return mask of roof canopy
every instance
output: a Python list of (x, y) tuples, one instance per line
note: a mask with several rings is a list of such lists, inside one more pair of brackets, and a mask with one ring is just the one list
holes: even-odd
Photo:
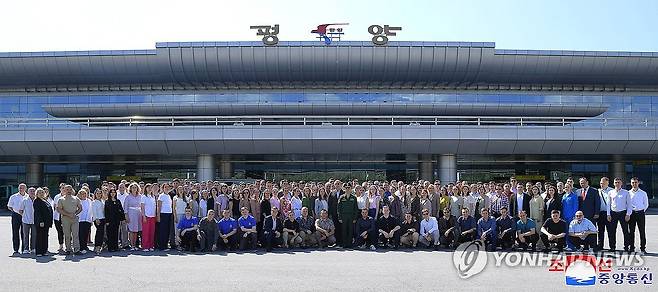
[(259, 42), (224, 42), (158, 43), (155, 50), (123, 51), (96, 51), (17, 53), (0, 53), (0, 88), (20, 88), (58, 86), (144, 84), (175, 84), (182, 85), (245, 84), (273, 83), (282, 84), (305, 83), (416, 84), (526, 84), (641, 86), (655, 87), (658, 83), (658, 53), (499, 50), (491, 43), (445, 42), (391, 42), (386, 46), (375, 46), (368, 42), (341, 41), (327, 46), (320, 42), (281, 42), (276, 46), (268, 47)]

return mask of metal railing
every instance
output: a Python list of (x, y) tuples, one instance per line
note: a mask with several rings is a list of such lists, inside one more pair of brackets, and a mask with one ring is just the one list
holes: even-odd
[(77, 127), (84, 126), (88, 127), (141, 126), (234, 126), (253, 125), (257, 126), (276, 125), (320, 125), (324, 126), (341, 125), (409, 125), (413, 126), (430, 125), (461, 125), (484, 126), (579, 126), (577, 125), (600, 127), (653, 127), (658, 125), (658, 120), (643, 118), (636, 119), (626, 118), (599, 118), (577, 117), (520, 117), (498, 116), (362, 116), (135, 116), (131, 117), (96, 117), (74, 118), (8, 118), (0, 119), (0, 127)]

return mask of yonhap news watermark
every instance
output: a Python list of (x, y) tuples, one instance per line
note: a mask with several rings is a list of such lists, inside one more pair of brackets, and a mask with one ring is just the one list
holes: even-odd
[(546, 267), (548, 272), (559, 272), (564, 273), (564, 283), (568, 286), (580, 286), (605, 285), (653, 285), (653, 274), (650, 268), (644, 266), (645, 261), (640, 254), (616, 253), (570, 254), (503, 252), (486, 252), (483, 242), (478, 240), (461, 244), (453, 253), (453, 263), (459, 277), (463, 279), (468, 279), (482, 273), (490, 263), (495, 267)]

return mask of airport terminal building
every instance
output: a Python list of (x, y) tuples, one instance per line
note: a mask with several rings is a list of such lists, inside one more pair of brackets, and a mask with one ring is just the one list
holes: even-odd
[(59, 181), (95, 183), (127, 177), (148, 181), (178, 177), (201, 180), (262, 178), (316, 179), (353, 177), (361, 179), (439, 179), (445, 183), (461, 179), (472, 181), (503, 180), (514, 174), (521, 180), (543, 181), (585, 175), (597, 182), (601, 176), (639, 177), (650, 198), (658, 189), (658, 53), (512, 50), (496, 49), (494, 43), (444, 42), (391, 42), (381, 47), (368, 42), (341, 41), (326, 45), (321, 42), (281, 42), (276, 46), (267, 46), (260, 42), (202, 42), (158, 43), (155, 50), (0, 53), (0, 197), (7, 197), (18, 182), (55, 187)]

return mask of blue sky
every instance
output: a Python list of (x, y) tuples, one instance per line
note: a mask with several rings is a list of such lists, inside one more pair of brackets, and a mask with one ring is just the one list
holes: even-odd
[(0, 52), (117, 49), (152, 49), (157, 41), (213, 41), (260, 40), (248, 26), (279, 23), (281, 28), (280, 38), (284, 41), (315, 40), (309, 32), (317, 24), (335, 22), (348, 22), (345, 40), (370, 40), (366, 29), (371, 24), (386, 24), (404, 27), (393, 40), (408, 41), (482, 41), (495, 42), (498, 49), (597, 50), (630, 51), (658, 51), (658, 1), (644, 0), (613, 1), (603, 0), (556, 0), (552, 1), (516, 0), (487, 1), (483, 0), (385, 1), (346, 0), (321, 1), (283, 0), (279, 1), (171, 0), (150, 1), (128, 0), (99, 1), (77, 0), (57, 1), (37, 0), (3, 2), (0, 12)]

